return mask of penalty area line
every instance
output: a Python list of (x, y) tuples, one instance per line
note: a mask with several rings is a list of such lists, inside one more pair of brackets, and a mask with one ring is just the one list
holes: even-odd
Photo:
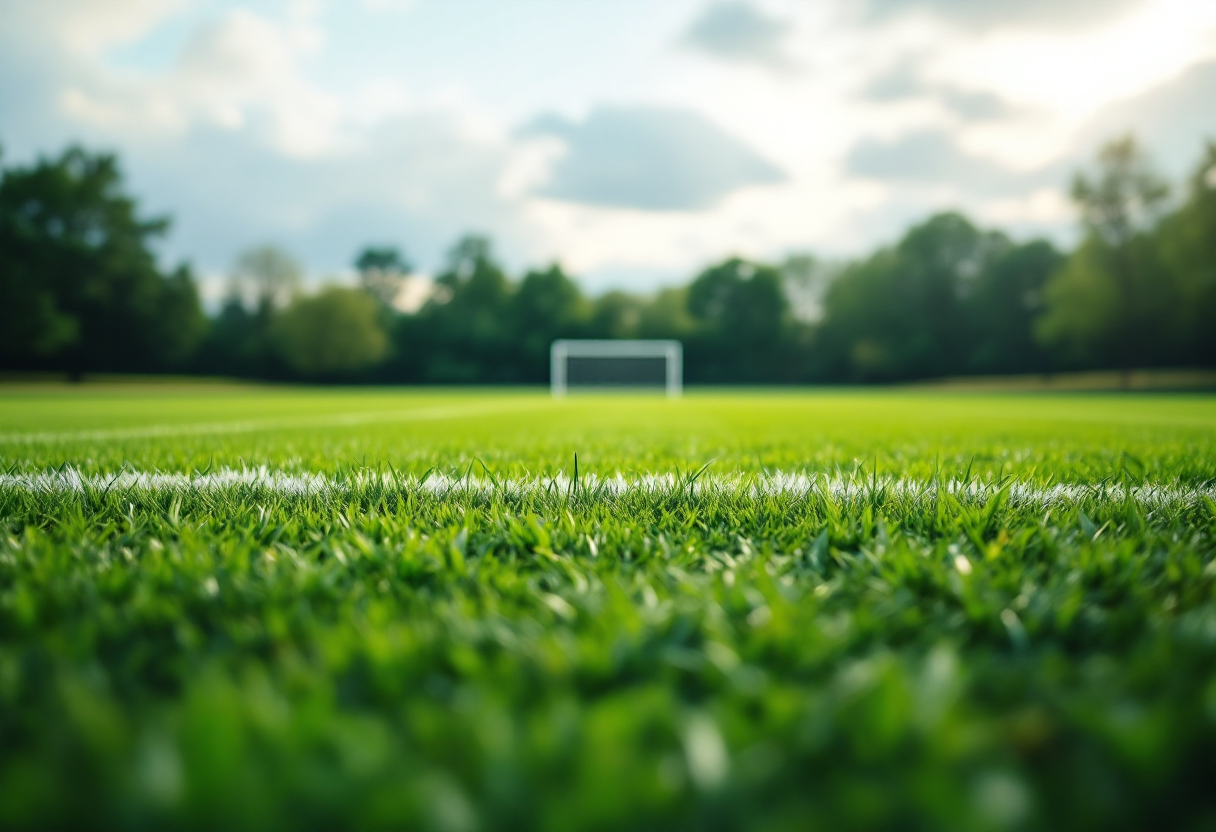
[(173, 425), (154, 425), (133, 427), (55, 432), (37, 432), (10, 434), (0, 434), (0, 443), (15, 444), (49, 444), (61, 442), (95, 441), (201, 435), (233, 434), (315, 427), (351, 427), (374, 424), (386, 424), (461, 418), (530, 409), (540, 404), (522, 403), (493, 405), (449, 406), (378, 412), (352, 412), (335, 414), (264, 419), (227, 421)]

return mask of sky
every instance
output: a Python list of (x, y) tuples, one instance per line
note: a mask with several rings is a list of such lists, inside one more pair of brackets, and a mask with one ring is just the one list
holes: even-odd
[(293, 253), (314, 283), (342, 275), (363, 245), (397, 245), (424, 274), (437, 271), (453, 242), (466, 231), (487, 234), (513, 272), (558, 261), (592, 292), (617, 287), (638, 291), (684, 282), (709, 263), (730, 255), (776, 260), (797, 252), (838, 259), (863, 254), (936, 210), (954, 209), (1021, 238), (1042, 235), (1067, 243), (1077, 222), (1068, 195), (1070, 177), (1104, 141), (1132, 129), (1163, 172), (1176, 179), (1197, 163), (1205, 137), (1216, 140), (1216, 2), (1205, 0), (274, 0), (255, 2), (179, 0), (0, 0), (0, 145), (7, 165), (28, 163), (74, 143), (118, 153), (131, 190), (147, 213), (170, 215), (174, 225), (160, 252), (167, 262), (188, 260), (214, 295), (242, 249), (269, 243)]

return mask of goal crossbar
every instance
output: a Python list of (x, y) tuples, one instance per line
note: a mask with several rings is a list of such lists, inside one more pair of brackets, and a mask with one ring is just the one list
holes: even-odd
[(665, 360), (665, 390), (668, 397), (678, 397), (682, 391), (682, 343), (674, 340), (584, 340), (560, 339), (553, 342), (551, 349), (551, 392), (556, 397), (565, 396), (569, 388), (568, 363), (569, 358), (660, 358)]

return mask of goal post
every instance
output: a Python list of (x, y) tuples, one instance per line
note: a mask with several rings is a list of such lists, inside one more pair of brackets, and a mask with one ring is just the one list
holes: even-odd
[(582, 340), (558, 339), (551, 345), (551, 392), (554, 397), (563, 397), (573, 388), (623, 388), (661, 387), (669, 398), (681, 396), (683, 383), (683, 352), (681, 342), (673, 340)]

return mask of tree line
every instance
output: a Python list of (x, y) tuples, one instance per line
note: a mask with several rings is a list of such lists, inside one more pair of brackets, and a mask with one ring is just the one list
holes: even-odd
[[(705, 268), (686, 285), (645, 294), (611, 291), (591, 298), (557, 263), (512, 277), (496, 257), (490, 239), (472, 234), (457, 241), (431, 285), (415, 281), (407, 258), (394, 246), (367, 246), (354, 260), (360, 284), (303, 291), (299, 264), (273, 246), (251, 249), (235, 263), (226, 297), (217, 313), (206, 315), (189, 265), (166, 269), (158, 264), (153, 245), (170, 228), (167, 217), (144, 217), (124, 187), (116, 157), (79, 148), (0, 170), (0, 370), (59, 372), (194, 373), (265, 379), (389, 383), (542, 383), (548, 379), (548, 347), (555, 338), (674, 338), (684, 342), (686, 379), (697, 384), (873, 383), (957, 375), (1047, 373), (1069, 370), (1216, 366), (1216, 166), (1216, 143), (1209, 143), (1193, 173), (1176, 194), (1154, 171), (1131, 137), (1110, 142), (1072, 183), (1082, 231), (1076, 248), (1064, 252), (1046, 240), (1019, 242), (953, 212), (935, 214), (867, 257), (837, 264), (801, 254), (773, 264), (733, 257)], [(422, 289), (426, 297), (402, 307), (403, 292)]]

